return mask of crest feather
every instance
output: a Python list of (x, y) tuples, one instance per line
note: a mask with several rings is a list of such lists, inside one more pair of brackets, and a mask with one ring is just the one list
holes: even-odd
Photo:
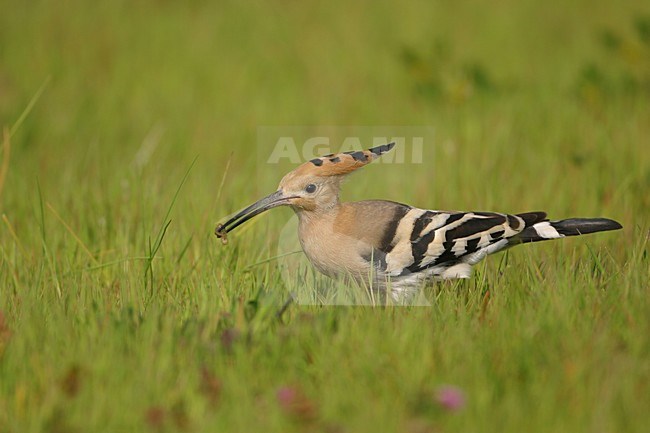
[(312, 159), (298, 167), (295, 171), (304, 174), (308, 174), (320, 176), (333, 176), (344, 175), (349, 173), (368, 164), (393, 148), (396, 144), (393, 142), (387, 144), (371, 148), (366, 150), (352, 151), (326, 155), (322, 157)]

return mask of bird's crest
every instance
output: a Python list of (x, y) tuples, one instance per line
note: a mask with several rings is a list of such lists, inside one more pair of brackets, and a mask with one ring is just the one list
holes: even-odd
[(296, 174), (304, 175), (327, 176), (334, 176), (345, 175), (372, 162), (383, 154), (389, 151), (396, 145), (392, 142), (387, 144), (371, 148), (367, 150), (352, 151), (326, 155), (325, 156), (313, 159), (304, 163), (295, 169)]

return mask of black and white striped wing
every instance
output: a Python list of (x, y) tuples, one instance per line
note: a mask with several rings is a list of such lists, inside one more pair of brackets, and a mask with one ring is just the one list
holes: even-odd
[(385, 252), (386, 274), (392, 276), (400, 276), (421, 272), (433, 268), (443, 269), (461, 263), (472, 265), (479, 261), (487, 255), (505, 248), (509, 242), (526, 228), (547, 218), (544, 212), (536, 212), (514, 215), (484, 212), (441, 212), (411, 208), (403, 217), (399, 223), (392, 241)]

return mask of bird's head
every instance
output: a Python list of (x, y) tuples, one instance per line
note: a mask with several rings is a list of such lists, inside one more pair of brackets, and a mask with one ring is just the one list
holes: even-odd
[(338, 204), (340, 187), (341, 182), (346, 175), (368, 164), (393, 148), (396, 143), (389, 143), (362, 151), (354, 151), (327, 155), (307, 161), (283, 177), (277, 190), (271, 194), (261, 199), (234, 215), (224, 223), (216, 226), (215, 233), (219, 238), (226, 239), (227, 233), (254, 217), (272, 208), (285, 205), (291, 206), (297, 212), (316, 212), (330, 209)]

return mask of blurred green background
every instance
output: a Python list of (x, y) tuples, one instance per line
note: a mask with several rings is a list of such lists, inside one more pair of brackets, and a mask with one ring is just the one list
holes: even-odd
[[(0, 1), (0, 127), (5, 127), (0, 178), (1, 245), (0, 310), (0, 431), (362, 431), (645, 431), (649, 386), (648, 218), (650, 207), (650, 5), (646, 2), (420, 1), (399, 2), (197, 1)], [(283, 174), (257, 165), (258, 127), (265, 125), (422, 125), (434, 127), (437, 137), (423, 164), (368, 167), (345, 186), (344, 199), (385, 198), (430, 208), (515, 212), (546, 210), (551, 217), (606, 216), (623, 222), (624, 232), (520, 249), (479, 269), (475, 280), (437, 289), (431, 309), (329, 309), (291, 305), (278, 321), (278, 309), (290, 289), (272, 262), (247, 268), (272, 256), (278, 231), (291, 211), (282, 209), (259, 219), (223, 248), (212, 235), (217, 220), (272, 190)], [(459, 385), (468, 396), (464, 413), (448, 413), (436, 404), (431, 391), (445, 382)]]
[[(442, 2), (372, 3), (304, 5), (298, 2), (103, 2), (98, 4), (70, 1), (55, 6), (47, 2), (4, 3), (1, 25), (0, 116), (10, 127), (41, 84), (50, 77), (45, 93), (12, 141), (13, 159), (6, 188), (21, 189), (21, 193), (4, 198), (7, 208), (20, 207), (22, 198), (34, 191), (34, 178), (40, 176), (49, 195), (80, 195), (74, 186), (79, 180), (111, 189), (130, 173), (139, 150), (149, 141), (154, 154), (142, 164), (150, 183), (175, 182), (196, 155), (201, 156), (190, 181), (198, 194), (214, 192), (202, 185), (217, 184), (231, 152), (234, 170), (247, 172), (258, 125), (429, 125), (438, 130), (438, 147), (432, 169), (440, 172), (420, 194), (432, 194), (446, 205), (519, 207), (548, 205), (560, 180), (546, 174), (560, 166), (583, 168), (610, 154), (618, 155), (612, 166), (597, 172), (613, 189), (622, 183), (617, 168), (627, 173), (647, 169), (648, 157), (639, 128), (646, 122), (649, 70), (647, 6), (642, 2), (579, 2), (549, 6), (533, 2), (489, 4), (469, 1), (460, 5)], [(534, 184), (545, 200), (501, 194), (486, 177), (492, 181), (513, 184), (522, 192)], [(169, 176), (149, 176), (162, 168)], [(594, 189), (586, 187), (575, 194), (590, 194)], [(446, 183), (449, 177), (458, 177), (450, 189)], [(234, 173), (229, 180), (236, 184), (242, 177)], [(395, 196), (411, 187), (401, 184)]]

